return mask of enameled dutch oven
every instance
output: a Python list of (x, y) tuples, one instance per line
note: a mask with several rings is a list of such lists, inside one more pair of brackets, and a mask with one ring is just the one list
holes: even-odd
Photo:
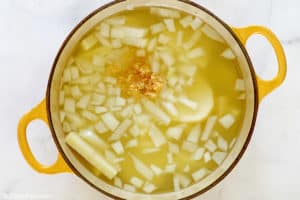
[[(227, 176), (238, 162), (246, 149), (254, 129), (259, 102), (268, 94), (280, 85), (284, 81), (286, 74), (286, 61), (284, 51), (279, 41), (276, 37), (269, 29), (259, 26), (252, 26), (241, 28), (235, 28), (231, 27), (213, 14), (201, 6), (193, 2), (181, 0), (124, 0), (122, 1), (115, 1), (101, 7), (90, 14), (78, 24), (68, 36), (62, 45), (54, 61), (48, 84), (46, 96), (43, 101), (28, 113), (23, 116), (19, 123), (18, 130), (18, 139), (20, 148), (26, 160), (32, 168), (39, 172), (48, 174), (63, 173), (74, 173), (87, 183), (101, 192), (114, 199), (156, 199), (161, 200), (168, 199), (172, 200), (177, 199), (191, 199), (205, 192), (214, 186)], [(77, 43), (89, 30), (106, 17), (129, 8), (146, 6), (157, 6), (177, 9), (196, 16), (200, 18), (219, 32), (224, 39), (230, 46), (236, 55), (246, 86), (246, 110), (242, 127), (239, 136), (235, 145), (223, 163), (215, 171), (198, 183), (180, 191), (161, 194), (148, 195), (128, 192), (109, 185), (94, 175), (86, 168), (80, 162), (64, 141), (64, 134), (59, 119), (59, 114), (58, 97), (63, 69), (69, 56)], [(274, 48), (278, 63), (278, 73), (274, 79), (266, 81), (261, 79), (255, 74), (253, 66), (245, 47), (248, 38), (254, 34), (261, 34), (269, 41)], [(55, 163), (50, 166), (45, 166), (39, 163), (33, 155), (28, 144), (26, 133), (26, 129), (29, 123), (36, 119), (40, 119), (50, 126), (53, 138), (59, 151), (58, 157)]]

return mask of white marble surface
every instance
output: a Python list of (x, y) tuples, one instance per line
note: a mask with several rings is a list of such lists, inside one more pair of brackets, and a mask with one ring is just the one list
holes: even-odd
[[(40, 101), (44, 95), (51, 64), (60, 45), (71, 28), (90, 12), (107, 1), (95, 0), (84, 1), (80, 0), (54, 0), (50, 1), (40, 0), (2, 0), (0, 4), (0, 104), (0, 158), (0, 199), (41, 199), (66, 200), (97, 199), (105, 199), (102, 195), (90, 187), (74, 175), (64, 174), (50, 176), (39, 174), (32, 170), (24, 160), (17, 145), (16, 129), (19, 117)], [(288, 62), (288, 74), (285, 83), (277, 90), (266, 98), (260, 106), (259, 114), (254, 136), (246, 153), (232, 173), (222, 182), (198, 199), (202, 200), (261, 200), (280, 200), (284, 199), (295, 200), (300, 199), (300, 170), (300, 122), (300, 98), (299, 79), (300, 27), (299, 23), (300, 15), (300, 2), (296, 0), (254, 0), (250, 1), (230, 0), (223, 1), (217, 0), (199, 0), (199, 2), (230, 24), (237, 26), (256, 24), (268, 26), (277, 34), (284, 46)], [(41, 123), (35, 123), (30, 126), (30, 142), (38, 158), (45, 163), (50, 163), (55, 159), (56, 151), (46, 126)], [(254, 37), (248, 47), (257, 71), (265, 77), (270, 77), (276, 70), (273, 54), (269, 45), (260, 38)]]

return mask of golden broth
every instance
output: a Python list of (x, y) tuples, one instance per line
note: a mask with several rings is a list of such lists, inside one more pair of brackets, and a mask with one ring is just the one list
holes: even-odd
[[(178, 11), (158, 8), (139, 8), (118, 13), (103, 21), (86, 35), (78, 45), (70, 58), (62, 79), (60, 98), (60, 110), (62, 127), (66, 134), (66, 141), (78, 154), (83, 163), (102, 179), (108, 183), (132, 192), (153, 193), (163, 193), (181, 189), (199, 181), (217, 168), (231, 149), (240, 130), (245, 108), (245, 96), (243, 82), (237, 61), (229, 46), (214, 30), (199, 19)], [(103, 173), (102, 168), (88, 159), (95, 159), (95, 155), (87, 155), (87, 148), (91, 149), (108, 163), (111, 169)], [(134, 160), (143, 165), (150, 174), (143, 174)], [(72, 141), (68, 137), (71, 132), (74, 136)], [(79, 143), (89, 146), (86, 148), (80, 147)]]

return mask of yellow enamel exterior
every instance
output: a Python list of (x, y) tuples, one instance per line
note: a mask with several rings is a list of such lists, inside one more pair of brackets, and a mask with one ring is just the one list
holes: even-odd
[(49, 126), (47, 115), (46, 101), (44, 100), (29, 112), (22, 117), (18, 125), (18, 138), (19, 146), (24, 157), (31, 167), (40, 173), (51, 174), (69, 172), (71, 172), (71, 170), (65, 162), (60, 154), (58, 154), (58, 157), (54, 164), (50, 166), (46, 166), (38, 162), (35, 158), (29, 146), (27, 139), (27, 132), (26, 130), (28, 125), (34, 120), (39, 119), (46, 123)]
[(238, 28), (233, 28), (233, 31), (236, 33), (243, 45), (246, 45), (248, 38), (254, 34), (259, 34), (265, 37), (271, 44), (274, 49), (277, 58), (278, 66), (278, 71), (276, 76), (271, 80), (264, 80), (257, 76), (256, 78), (258, 86), (259, 97), (259, 101), (263, 101), (261, 100), (268, 94), (281, 85), (284, 80), (285, 80), (287, 68), (286, 69), (287, 62), (286, 64), (286, 59), (283, 47), (278, 39), (272, 31), (265, 27), (259, 26), (248, 26), (250, 27)]

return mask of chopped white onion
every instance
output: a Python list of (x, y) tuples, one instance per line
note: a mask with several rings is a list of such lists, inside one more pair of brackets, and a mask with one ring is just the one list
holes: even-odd
[(91, 121), (97, 121), (98, 119), (97, 115), (96, 115), (91, 112), (87, 110), (83, 110), (81, 113), (82, 116), (87, 119)]
[(100, 43), (101, 44), (105, 47), (110, 47), (111, 45), (110, 41), (106, 38), (104, 37), (100, 34), (96, 34), (96, 36)]
[(136, 190), (137, 189), (133, 186), (129, 184), (124, 184), (123, 189), (129, 192), (130, 192), (134, 193)]
[(204, 144), (206, 145), (204, 145), (207, 150), (211, 152), (214, 152), (217, 148), (216, 144), (211, 140), (210, 139)]
[(197, 182), (199, 181), (206, 176), (207, 172), (207, 169), (206, 168), (202, 168), (192, 174), (192, 177), (196, 183)]
[(81, 137), (87, 142), (95, 148), (99, 149), (98, 148), (102, 150), (108, 147), (108, 144), (101, 138), (92, 131), (90, 130), (83, 130), (79, 132), (79, 136)]
[(196, 17), (190, 24), (191, 28), (194, 30), (198, 29), (203, 23), (204, 22), (200, 19)]
[(111, 28), (111, 37), (114, 38), (119, 38), (123, 39), (128, 37), (131, 38), (142, 38), (147, 35), (148, 31), (148, 29), (142, 28), (129, 27), (123, 26), (119, 26), (121, 27), (115, 27)]
[(141, 152), (144, 154), (149, 154), (157, 152), (161, 149), (158, 148), (149, 148), (145, 149)]
[(193, 34), (187, 42), (185, 42), (183, 47), (186, 49), (190, 49), (195, 46), (202, 34), (200, 31), (195, 31)]
[(173, 187), (175, 192), (181, 191), (180, 190), (180, 185), (178, 176), (174, 175), (173, 178)]
[(176, 108), (173, 103), (169, 102), (162, 102), (162, 104), (165, 109), (169, 114), (173, 116), (177, 116), (178, 114), (178, 112)]
[(142, 108), (140, 104), (135, 104), (137, 105), (134, 105), (133, 109), (136, 114), (138, 114), (142, 113)]
[(204, 155), (204, 162), (206, 163), (210, 161), (211, 160), (211, 156), (210, 152), (205, 152)]
[(122, 43), (120, 39), (116, 38), (118, 39), (112, 39), (111, 44), (112, 47), (116, 49), (121, 48), (122, 47)]
[(59, 115), (60, 117), (60, 122), (63, 122), (65, 118), (66, 114), (64, 111), (60, 111)]
[(164, 34), (160, 34), (158, 38), (158, 42), (164, 45), (166, 45), (170, 40), (170, 38)]
[(72, 88), (71, 86), (71, 91), (72, 97), (77, 98), (79, 98), (81, 95), (82, 97), (82, 95), (81, 91), (78, 86), (73, 86)]
[(224, 43), (224, 39), (222, 38), (218, 32), (209, 26), (210, 25), (205, 24), (202, 28), (202, 32), (208, 37), (214, 40), (219, 42)]
[(217, 119), (217, 117), (216, 116), (212, 116), (208, 118), (203, 132), (201, 137), (201, 141), (206, 141), (209, 137), (211, 133)]
[(216, 163), (216, 164), (220, 165), (223, 161), (225, 158), (227, 154), (223, 152), (215, 152), (212, 157), (212, 158)]
[(161, 32), (165, 30), (166, 29), (165, 25), (161, 22), (161, 23), (154, 24), (150, 26), (150, 29), (152, 34), (156, 34)]
[(92, 63), (98, 67), (104, 67), (105, 63), (105, 58), (103, 56), (95, 55), (94, 54)]
[(201, 131), (201, 129), (200, 124), (198, 124), (194, 126), (189, 133), (187, 138), (186, 140), (190, 142), (195, 143), (195, 144), (198, 143), (200, 137)]
[(228, 143), (227, 142), (222, 136), (218, 135), (217, 138), (217, 142), (219, 149), (223, 151), (227, 151), (228, 149)]
[(122, 188), (123, 184), (122, 185), (122, 181), (119, 177), (115, 177), (114, 180), (114, 185), (117, 187)]
[(115, 140), (119, 140), (131, 125), (132, 124), (132, 120), (128, 119), (124, 119), (126, 120), (123, 120), (120, 124), (115, 130), (109, 138), (109, 140), (113, 141)]
[(136, 55), (139, 57), (145, 57), (146, 55), (146, 53), (144, 49), (139, 49), (136, 51)]
[(165, 172), (168, 173), (174, 173), (176, 169), (176, 164), (170, 164), (165, 167)]
[(226, 129), (228, 129), (233, 125), (235, 121), (235, 117), (231, 114), (227, 114), (225, 115), (219, 119), (219, 123)]
[(191, 179), (187, 176), (183, 174), (179, 173), (176, 173), (175, 175), (178, 179), (181, 186), (185, 188), (186, 187), (189, 185), (190, 185), (191, 181)]
[(71, 77), (72, 75), (72, 80), (75, 80), (79, 78), (79, 71), (77, 67), (72, 67), (71, 69), (70, 67)]
[(150, 127), (150, 128), (148, 133), (153, 143), (156, 147), (158, 147), (166, 143), (166, 139), (165, 139), (164, 135), (159, 128), (157, 128), (153, 123)]
[(190, 15), (189, 15), (185, 17), (180, 20), (179, 19), (179, 23), (183, 26), (181, 27), (186, 28), (193, 22), (193, 17)]
[(114, 151), (118, 154), (123, 154), (124, 153), (124, 149), (122, 143), (119, 141), (116, 142), (111, 145)]
[(144, 38), (131, 37), (127, 37), (122, 39), (123, 44), (139, 48), (143, 48), (147, 46), (148, 40)]
[(164, 19), (164, 22), (166, 26), (168, 31), (171, 32), (175, 32), (176, 31), (175, 24), (173, 19)]
[(185, 106), (186, 106), (194, 110), (196, 110), (198, 106), (199, 105), (195, 102), (187, 98), (187, 97), (182, 96), (178, 98), (178, 102)]
[(240, 91), (244, 91), (245, 89), (245, 81), (242, 79), (237, 79), (235, 85), (235, 90)]
[(175, 59), (173, 55), (169, 52), (167, 51), (162, 51), (164, 52), (160, 52), (160, 57), (166, 66), (167, 65), (169, 67), (173, 65), (175, 63)]
[(103, 105), (103, 104), (105, 100), (105, 96), (100, 94), (93, 94), (91, 100), (90, 104), (91, 103), (93, 105)]
[(160, 176), (158, 175), (162, 174), (163, 170), (162, 172), (162, 169), (157, 166), (153, 164), (151, 164), (150, 167), (155, 174), (155, 175)]
[(106, 126), (112, 131), (113, 131), (117, 128), (120, 123), (118, 119), (111, 113), (106, 113), (101, 116), (101, 117)]
[(107, 108), (102, 106), (96, 106), (95, 109), (95, 113), (99, 114), (102, 113), (107, 112)]
[(197, 147), (197, 144), (186, 141), (184, 141), (182, 145), (182, 149), (188, 152), (192, 152), (191, 153), (196, 151)]
[(194, 153), (191, 158), (193, 159), (191, 160), (197, 160), (195, 161), (201, 160), (204, 154), (204, 148), (198, 148)]
[(221, 56), (227, 59), (231, 60), (236, 58), (236, 56), (230, 48), (227, 48), (226, 50), (222, 52)]
[(157, 187), (153, 184), (149, 183), (145, 183), (143, 189), (143, 191), (147, 193), (151, 193), (157, 189)]
[(131, 184), (138, 188), (141, 188), (144, 183), (144, 181), (137, 177), (131, 177), (130, 182)]
[(179, 140), (181, 137), (183, 133), (185, 127), (181, 125), (176, 126), (170, 127), (169, 127), (166, 132), (166, 134), (171, 138), (175, 138), (173, 139)]
[(168, 146), (169, 152), (176, 154), (180, 153), (179, 152), (179, 148), (177, 144), (170, 142), (168, 142)]
[(170, 153), (167, 153), (167, 160), (169, 164), (173, 163), (174, 162), (172, 153), (168, 152)]
[(64, 104), (64, 110), (65, 112), (69, 112), (74, 113), (75, 111), (75, 100), (70, 98), (66, 98)]
[(60, 91), (59, 96), (59, 104), (60, 106), (64, 104), (65, 95), (64, 91)]
[(123, 16), (115, 16), (117, 17), (112, 17), (108, 19), (105, 20), (105, 23), (112, 25), (124, 25), (126, 21), (126, 18)]
[(204, 52), (203, 48), (198, 47), (198, 48), (193, 49), (191, 50), (187, 53), (187, 57), (190, 59), (192, 59), (200, 57), (204, 55)]
[(176, 45), (180, 47), (181, 45), (182, 47), (183, 37), (183, 32), (182, 31), (178, 31), (177, 35), (176, 44)]
[(81, 41), (81, 45), (84, 50), (88, 50), (95, 46), (97, 43), (98, 42), (96, 37), (93, 35), (89, 35), (89, 36), (85, 38)]
[(101, 23), (100, 28), (100, 34), (105, 37), (109, 37), (110, 35), (110, 28), (109, 24), (103, 23)]
[(180, 16), (180, 12), (178, 11), (165, 8), (161, 8), (151, 7), (150, 9), (150, 13), (156, 15), (163, 17), (174, 18), (179, 18)]
[(101, 134), (106, 133), (108, 130), (106, 126), (101, 122), (98, 122), (95, 126), (96, 131)]
[(157, 105), (150, 101), (146, 99), (143, 99), (142, 102), (143, 105), (147, 111), (155, 117), (156, 117), (161, 120), (164, 124), (168, 125), (169, 124), (171, 120), (169, 116)]
[(154, 38), (150, 40), (148, 44), (147, 49), (149, 52), (152, 52), (156, 46), (157, 42), (157, 40), (158, 39)]
[(197, 66), (195, 65), (181, 65), (179, 68), (180, 73), (181, 73), (188, 76), (189, 77), (194, 77), (196, 74), (197, 70)]
[(137, 139), (133, 139), (129, 141), (128, 141), (126, 145), (126, 148), (130, 148), (137, 147), (138, 143), (138, 140)]
[(190, 166), (188, 165), (186, 165), (183, 170), (186, 174), (187, 173), (190, 171)]
[(133, 161), (135, 168), (137, 171), (139, 173), (148, 180), (152, 180), (152, 179), (154, 175), (152, 170), (140, 160), (135, 156), (131, 154), (130, 155)]
[(246, 99), (246, 95), (247, 94), (244, 93), (240, 94), (237, 98), (237, 99), (242, 100)]
[(140, 129), (136, 124), (134, 125), (129, 129), (129, 133), (134, 137), (138, 137), (136, 136), (140, 135), (141, 130)]

